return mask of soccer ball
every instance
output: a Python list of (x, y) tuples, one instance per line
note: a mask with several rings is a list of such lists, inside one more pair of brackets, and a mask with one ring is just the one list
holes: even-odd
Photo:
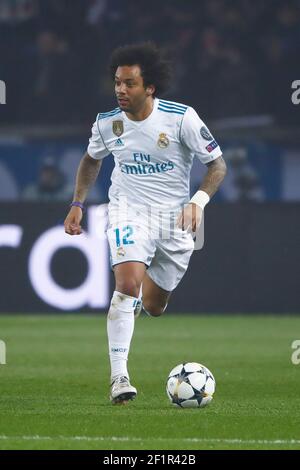
[(216, 383), (213, 375), (208, 368), (201, 364), (193, 362), (189, 362), (187, 363), (183, 363), (172, 369), (167, 379), (166, 390), (170, 400), (174, 405), (185, 408), (201, 408), (209, 404), (212, 400), (215, 389)]

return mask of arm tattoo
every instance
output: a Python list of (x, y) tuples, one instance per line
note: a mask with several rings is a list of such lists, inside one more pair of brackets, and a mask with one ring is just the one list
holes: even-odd
[(86, 153), (81, 160), (77, 172), (75, 188), (73, 200), (84, 202), (87, 196), (89, 190), (96, 180), (100, 170), (102, 162), (102, 160), (97, 160), (93, 159)]
[(207, 164), (208, 170), (201, 185), (199, 189), (206, 192), (210, 198), (216, 193), (224, 178), (226, 174), (226, 164), (222, 156)]

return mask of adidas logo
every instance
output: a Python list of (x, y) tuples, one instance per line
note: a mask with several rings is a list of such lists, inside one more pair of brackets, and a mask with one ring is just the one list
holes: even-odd
[(124, 144), (121, 138), (118, 138), (115, 144), (117, 146), (124, 146)]

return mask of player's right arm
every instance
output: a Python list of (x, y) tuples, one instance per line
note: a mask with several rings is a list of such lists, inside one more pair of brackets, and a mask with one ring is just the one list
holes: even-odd
[[(73, 201), (79, 202), (83, 204), (87, 196), (89, 190), (96, 180), (100, 170), (102, 164), (102, 160), (97, 160), (93, 158), (86, 152), (80, 162), (77, 172)], [(65, 228), (65, 232), (71, 235), (78, 235), (82, 233), (82, 229), (80, 224), (82, 219), (83, 213), (81, 208), (77, 206), (72, 206), (65, 220), (64, 224)]]
[[(76, 181), (74, 193), (73, 202), (78, 202), (82, 204), (85, 202), (88, 192), (91, 187), (95, 182), (99, 173), (102, 164), (102, 160), (110, 153), (106, 147), (100, 133), (100, 125), (97, 118), (92, 128), (92, 133), (87, 150), (87, 151), (81, 160), (77, 172)], [(83, 214), (82, 209), (77, 206), (72, 206), (64, 222), (65, 232), (71, 235), (78, 235), (82, 233), (81, 222)]]

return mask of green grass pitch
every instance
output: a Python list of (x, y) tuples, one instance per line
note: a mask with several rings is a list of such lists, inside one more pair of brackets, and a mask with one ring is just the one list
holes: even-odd
[[(167, 313), (160, 319), (141, 317), (137, 321), (130, 357), (129, 368), (132, 382), (139, 391), (135, 401), (126, 406), (112, 406), (108, 400), (109, 378), (105, 316), (76, 315), (32, 316), (0, 315), (0, 339), (6, 342), (7, 364), (0, 366), (0, 449), (144, 449), (151, 450), (174, 449), (178, 450), (197, 449), (300, 449), (300, 365), (293, 365), (291, 360), (293, 340), (300, 339), (300, 318), (267, 316), (197, 316), (185, 315), (175, 316)], [(165, 383), (169, 372), (175, 365), (185, 361), (201, 362), (214, 373), (217, 384), (215, 396), (211, 405), (203, 409), (182, 409), (171, 406), (165, 391)]]

